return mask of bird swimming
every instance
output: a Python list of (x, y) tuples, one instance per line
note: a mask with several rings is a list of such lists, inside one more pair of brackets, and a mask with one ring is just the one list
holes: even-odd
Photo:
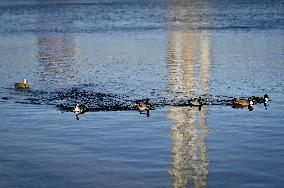
[(240, 106), (245, 107), (250, 106), (254, 104), (251, 98), (250, 97), (246, 100), (247, 99), (240, 99), (234, 98), (232, 101), (233, 106)]
[(29, 87), (28, 82), (29, 81), (25, 79), (20, 83), (14, 83), (16, 89), (28, 89)]
[(150, 104), (148, 98), (146, 101), (142, 101), (137, 103), (136, 106), (137, 106), (140, 113), (140, 114), (144, 112), (146, 112), (147, 117), (149, 117), (150, 114), (149, 113), (150, 110), (152, 105)]
[(189, 105), (192, 106), (198, 107), (198, 108), (200, 112), (201, 108), (204, 104), (202, 101), (201, 97), (197, 98), (191, 99)]
[(263, 98), (264, 103), (267, 103), (269, 101), (269, 97), (266, 93)]
[(267, 103), (269, 101), (269, 97), (266, 93), (263, 97), (252, 96), (251, 99), (252, 97), (253, 102), (260, 103)]
[(232, 101), (232, 107), (235, 108), (242, 108), (240, 109), (247, 107), (249, 110), (250, 111), (254, 110), (253, 109), (252, 105), (255, 103), (253, 102), (251, 97), (250, 96), (247, 100), (245, 99), (240, 99), (234, 98)]
[(77, 103), (73, 110), (72, 110), (75, 114), (76, 115), (76, 119), (79, 120), (79, 115), (85, 113), (87, 109), (81, 105)]
[(83, 112), (83, 108), (80, 106), (81, 105), (77, 103), (73, 110), (74, 113), (82, 113)]
[(269, 97), (266, 93), (263, 98), (264, 104), (265, 109), (267, 110), (268, 103), (269, 99)]

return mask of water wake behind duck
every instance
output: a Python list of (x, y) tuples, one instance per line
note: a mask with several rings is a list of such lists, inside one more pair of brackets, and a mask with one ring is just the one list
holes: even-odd
[[(183, 97), (181, 93), (151, 91), (150, 94), (144, 97), (139, 95), (121, 94), (94, 91), (83, 87), (74, 87), (69, 89), (61, 89), (49, 91), (33, 90), (26, 90), (24, 92), (16, 92), (14, 91), (10, 92), (10, 96), (3, 96), (1, 100), (13, 100), (18, 103), (33, 104), (40, 104), (53, 105), (62, 112), (72, 112), (77, 103), (84, 106), (88, 112), (103, 111), (126, 111), (137, 110), (138, 106), (140, 111), (147, 111), (147, 109), (141, 109), (148, 106), (139, 103), (139, 102), (149, 100), (149, 96), (153, 96), (150, 98), (151, 104), (151, 109), (160, 108), (167, 106), (189, 106), (201, 108), (204, 105), (231, 105), (239, 106), (232, 102), (235, 96), (225, 96), (217, 95), (219, 96), (208, 95), (204, 96), (184, 95)], [(267, 94), (262, 97), (252, 97), (250, 101), (256, 100), (257, 103), (268, 103), (268, 96)], [(239, 103), (245, 100), (238, 100)]]

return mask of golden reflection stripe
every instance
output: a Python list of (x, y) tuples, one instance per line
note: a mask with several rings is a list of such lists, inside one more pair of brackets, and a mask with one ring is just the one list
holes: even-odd
[[(208, 166), (209, 164), (207, 150), (205, 141), (208, 133), (208, 128), (206, 124), (206, 121), (208, 110), (206, 106), (202, 107), (201, 112), (197, 108), (187, 107), (176, 107), (170, 106), (168, 113), (168, 117), (174, 120), (170, 135), (173, 142), (172, 151), (172, 165), (168, 172), (172, 177), (172, 187), (176, 188), (189, 187), (207, 187)], [(185, 31), (172, 31), (170, 37), (168, 56), (168, 77), (170, 86), (173, 92), (183, 93), (180, 95), (176, 95), (185, 98), (189, 96), (194, 97), (201, 94), (204, 95), (208, 94), (208, 88), (210, 65), (210, 34), (206, 32), (200, 33)]]

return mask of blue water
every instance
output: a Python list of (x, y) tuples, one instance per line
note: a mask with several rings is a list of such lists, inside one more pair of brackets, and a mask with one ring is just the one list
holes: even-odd
[[(196, 1), (136, 0), (78, 1), (72, 0), (50, 1), (36, 0), (16, 1), (0, 0), (0, 7), (0, 187), (36, 187), (210, 187), (283, 187), (284, 99), (283, 75), (284, 69), (284, 24), (283, 1), (250, 1), (240, 0)], [(253, 104), (253, 110), (231, 108), (231, 100), (235, 97), (263, 96), (266, 92), (271, 100), (266, 108), (263, 104)], [(149, 117), (138, 112), (135, 108), (136, 101), (148, 98), (154, 106)], [(70, 110), (77, 102), (85, 105), (89, 111), (80, 115), (79, 122)], [(202, 96), (205, 105), (200, 109), (186, 105), (188, 99)], [(25, 79), (29, 80), (30, 90), (15, 90), (13, 83)]]

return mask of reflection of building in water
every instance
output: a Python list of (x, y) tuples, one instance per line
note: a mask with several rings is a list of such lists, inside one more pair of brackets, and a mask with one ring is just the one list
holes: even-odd
[(173, 178), (173, 187), (206, 187), (206, 183), (208, 172), (208, 161), (207, 152), (206, 148), (205, 141), (208, 131), (205, 120), (207, 111), (206, 107), (199, 111), (198, 109), (187, 107), (170, 107), (169, 112), (169, 117), (175, 121), (171, 129), (171, 137), (173, 141), (172, 155), (173, 161), (171, 169), (168, 171)]
[[(173, 161), (172, 166), (169, 172), (173, 179), (172, 183), (173, 187), (206, 187), (206, 183), (208, 174), (208, 158), (205, 140), (208, 133), (208, 129), (206, 125), (207, 111), (207, 107), (203, 106), (200, 112), (197, 108), (185, 107), (169, 107), (169, 117), (174, 120), (171, 130), (171, 137), (173, 141), (172, 156)], [(207, 31), (199, 32), (180, 29), (182, 30), (173, 30), (170, 36), (168, 62), (169, 71), (168, 75), (171, 88), (176, 95), (176, 96), (183, 98), (194, 97), (208, 94), (208, 83), (210, 67), (210, 35)]]
[(44, 9), (38, 17), (38, 25), (39, 29), (47, 30), (48, 34), (43, 34), (39, 35), (37, 43), (38, 45), (38, 58), (40, 70), (40, 81), (46, 84), (49, 84), (54, 82), (58, 82), (74, 80), (76, 73), (77, 53), (74, 39), (72, 34), (67, 33), (63, 33), (59, 32), (62, 30), (64, 31), (69, 29), (71, 22), (67, 22), (63, 19), (66, 19), (70, 13), (65, 10)]

